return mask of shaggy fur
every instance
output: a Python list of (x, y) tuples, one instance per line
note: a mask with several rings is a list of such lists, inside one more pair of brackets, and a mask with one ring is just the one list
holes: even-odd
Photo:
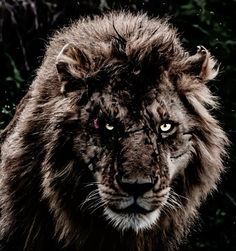
[(175, 250), (185, 237), (197, 215), (197, 209), (209, 193), (214, 190), (224, 168), (222, 162), (227, 142), (226, 136), (211, 113), (212, 109), (217, 107), (217, 101), (205, 84), (217, 75), (218, 71), (215, 61), (204, 47), (199, 46), (195, 55), (191, 55), (182, 48), (175, 30), (166, 21), (155, 18), (150, 19), (144, 14), (133, 14), (119, 12), (97, 17), (80, 20), (56, 33), (49, 43), (44, 60), (27, 94), (18, 107), (15, 117), (1, 136), (1, 164), (0, 168), (1, 214), (0, 225), (1, 251), (57, 250), (86, 251), (90, 250), (113, 251), (168, 251)]

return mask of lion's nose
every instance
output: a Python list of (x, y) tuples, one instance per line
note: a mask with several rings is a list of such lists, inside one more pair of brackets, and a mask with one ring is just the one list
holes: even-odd
[(153, 188), (156, 182), (152, 177), (142, 178), (128, 178), (118, 175), (116, 177), (117, 182), (122, 190), (132, 196), (136, 197), (140, 196), (149, 191)]

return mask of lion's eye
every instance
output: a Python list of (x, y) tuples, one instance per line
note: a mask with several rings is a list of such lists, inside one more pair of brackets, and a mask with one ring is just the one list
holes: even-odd
[(174, 127), (172, 123), (168, 122), (164, 122), (166, 123), (162, 123), (160, 126), (160, 131), (165, 133), (171, 131), (173, 128)]
[(114, 126), (108, 123), (107, 122), (105, 126), (107, 130), (112, 131), (114, 128)]

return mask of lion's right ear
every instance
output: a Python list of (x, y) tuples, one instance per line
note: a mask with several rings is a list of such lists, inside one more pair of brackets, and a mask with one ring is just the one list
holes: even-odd
[(62, 83), (61, 92), (64, 93), (76, 90), (81, 88), (82, 87), (83, 79), (87, 74), (90, 68), (90, 61), (87, 55), (73, 44), (69, 43), (62, 48), (56, 59), (56, 66), (58, 74), (58, 77), (61, 83)]
[(204, 81), (206, 82), (213, 79), (217, 76), (219, 69), (219, 65), (218, 65), (216, 60), (212, 57), (210, 53), (206, 48), (202, 46), (198, 46), (196, 54), (192, 56), (190, 56), (186, 62), (186, 72), (187, 72), (200, 78)]

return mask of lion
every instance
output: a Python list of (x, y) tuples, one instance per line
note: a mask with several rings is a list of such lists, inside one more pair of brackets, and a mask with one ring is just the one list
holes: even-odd
[(12, 121), (1, 134), (1, 164), (0, 169), (1, 213), (0, 226), (1, 251), (57, 250), (74, 251), (96, 250), (107, 251), (169, 251), (176, 250), (185, 239), (198, 216), (198, 209), (209, 193), (215, 190), (221, 174), (225, 170), (223, 160), (226, 152), (227, 138), (219, 123), (212, 114), (212, 110), (218, 108), (218, 100), (207, 87), (207, 82), (217, 76), (219, 69), (217, 61), (205, 47), (199, 45), (195, 54), (189, 53), (183, 48), (176, 30), (167, 19), (151, 18), (143, 13), (134, 14), (120, 11), (81, 19), (55, 33), (48, 44), (44, 59), (28, 92), (19, 105)]

